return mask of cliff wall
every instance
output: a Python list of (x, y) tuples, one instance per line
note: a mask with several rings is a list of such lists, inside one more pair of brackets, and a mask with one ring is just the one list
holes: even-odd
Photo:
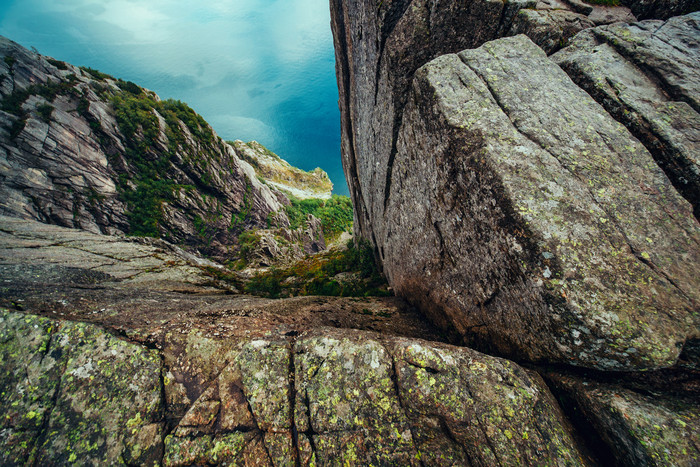
[[(463, 5), (452, 2), (382, 2), (379, 7), (364, 1), (331, 1), (342, 124), (343, 162), (356, 209), (356, 233), (373, 242), (391, 285), (439, 325), (459, 335), (466, 344), (520, 360), (561, 363), (607, 370), (636, 370), (674, 366), (685, 345), (700, 337), (699, 296), (700, 226), (692, 210), (697, 208), (698, 138), (697, 89), (698, 14), (629, 24), (619, 23), (589, 28), (582, 17), (576, 21), (586, 29), (571, 39), (561, 36), (555, 48), (547, 38), (560, 29), (554, 21), (533, 29), (515, 27), (522, 15), (552, 14), (543, 4), (485, 1)], [(584, 15), (590, 23), (604, 15), (594, 5), (570, 3), (566, 14)]]

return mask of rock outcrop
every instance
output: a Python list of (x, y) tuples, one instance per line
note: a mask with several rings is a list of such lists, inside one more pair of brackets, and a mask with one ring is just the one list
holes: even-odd
[[(526, 464), (554, 462), (560, 465), (581, 465), (586, 463), (569, 425), (540, 376), (509, 361), (441, 343), (435, 330), (395, 299), (325, 299), (317, 297), (276, 301), (224, 294), (197, 263), (162, 244), (151, 245), (33, 222), (0, 217), (0, 365), (0, 464), (117, 463), (155, 465), (229, 464), (256, 465), (335, 465), (339, 464), (462, 465)], [(172, 274), (159, 276), (159, 268)]]
[[(693, 100), (697, 94), (697, 14), (662, 22), (604, 26), (583, 32), (554, 59), (592, 87), (609, 78), (596, 59), (616, 71), (597, 93), (619, 112), (611, 116), (525, 35), (495, 40), (476, 49), (464, 50), (508, 33), (509, 4), (478, 2), (468, 9), (451, 4), (423, 6), (421, 2), (391, 2), (377, 11), (363, 2), (332, 2), (346, 174), (356, 208), (356, 232), (374, 243), (391, 286), (439, 324), (462, 335), (465, 343), (520, 360), (548, 361), (602, 369), (647, 369), (674, 366), (684, 345), (700, 336), (697, 269), (700, 265), (700, 227), (689, 204), (676, 190), (654, 160), (660, 161), (687, 198), (693, 200), (697, 123)], [(626, 57), (625, 63), (592, 57), (591, 40)], [(619, 71), (635, 64), (654, 78), (654, 86), (644, 91), (643, 75)], [(658, 146), (648, 149), (632, 135), (652, 134), (643, 144)], [(469, 19), (478, 9), (483, 21), (473, 25)], [(638, 124), (629, 131), (615, 117), (628, 124), (621, 116)], [(551, 52), (540, 34), (530, 37)], [(654, 92), (664, 96), (666, 104), (655, 102)], [(419, 69), (428, 57), (443, 55)]]
[(203, 119), (183, 103), (171, 100), (161, 101), (154, 93), (87, 68), (80, 68), (31, 52), (4, 38), (0, 38), (0, 100), (0, 214), (8, 215), (108, 234), (123, 233), (161, 237), (220, 258), (226, 258), (241, 232), (247, 229), (265, 227), (270, 213), (276, 213), (280, 224), (286, 220), (279, 196), (257, 178), (254, 168), (238, 158), (235, 149), (221, 140)]
[(325, 171), (318, 167), (312, 171), (308, 172), (292, 166), (256, 141), (246, 142), (238, 140), (231, 143), (240, 158), (248, 162), (253, 166), (258, 177), (264, 180), (269, 186), (300, 199), (314, 198), (319, 199), (331, 199), (333, 185)]

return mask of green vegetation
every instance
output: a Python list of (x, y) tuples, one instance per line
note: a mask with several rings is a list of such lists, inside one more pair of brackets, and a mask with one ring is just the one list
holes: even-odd
[(48, 104), (44, 103), (37, 106), (37, 111), (41, 119), (46, 122), (50, 122), (51, 116), (54, 109), (50, 104)]
[[(185, 145), (186, 141), (180, 126), (181, 121), (188, 127), (193, 136), (201, 142), (214, 142), (214, 134), (204, 120), (185, 104), (175, 100), (156, 101), (154, 97), (131, 82), (117, 81), (121, 91), (111, 97), (119, 127), (126, 140), (126, 158), (133, 166), (133, 175), (130, 180), (125, 174), (119, 177), (118, 188), (121, 196), (127, 205), (131, 235), (158, 237), (160, 233), (159, 227), (162, 221), (162, 204), (173, 200), (176, 190), (189, 187), (178, 183), (168, 178), (167, 173), (171, 166), (171, 161), (179, 147)], [(160, 133), (159, 121), (154, 111), (158, 112), (164, 119), (167, 125), (165, 132), (169, 142), (169, 149), (164, 152), (153, 150)], [(207, 230), (203, 219), (199, 218), (195, 220), (197, 231), (204, 234)]]
[(621, 1), (617, 0), (586, 0), (588, 3), (597, 5), (610, 6), (619, 6)]
[[(52, 102), (58, 94), (63, 94), (74, 93), (75, 78), (60, 82), (48, 81), (44, 84), (37, 84), (31, 85), (24, 89), (17, 89), (4, 97), (0, 103), (0, 109), (14, 115), (18, 118), (11, 123), (6, 128), (11, 139), (15, 139), (25, 127), (28, 116), (26, 111), (22, 107), (26, 100), (32, 95), (38, 95), (44, 97), (48, 102)], [(43, 119), (50, 118), (50, 113), (45, 117), (47, 109), (42, 110), (38, 108), (39, 114)], [(14, 64), (14, 58), (6, 56), (4, 62)]]
[(321, 220), (323, 233), (327, 241), (331, 241), (337, 238), (342, 232), (347, 231), (352, 227), (353, 219), (353, 213), (352, 202), (348, 196), (334, 195), (329, 200), (325, 200), (313, 198), (302, 200), (289, 195), (291, 206), (285, 206), (286, 212), (291, 224), (291, 228), (295, 229), (303, 225), (308, 214), (312, 214)]
[(57, 60), (51, 58), (47, 58), (48, 63), (49, 63), (60, 70), (67, 70), (68, 68), (67, 64), (65, 62)]
[[(111, 76), (94, 69), (87, 67), (85, 67), (81, 66), (80, 69), (88, 74), (93, 78), (99, 81), (101, 81), (109, 78), (113, 79)], [(51, 62), (49, 62), (53, 64), (55, 63)], [(62, 68), (60, 69), (64, 69), (66, 68)], [(58, 66), (56, 65), (59, 68)]]
[[(245, 284), (245, 291), (252, 294), (275, 298), (286, 296), (314, 295), (364, 297), (373, 296), (387, 296), (392, 294), (387, 290), (386, 280), (377, 268), (372, 247), (365, 240), (356, 246), (350, 241), (347, 249), (335, 250), (311, 256), (286, 269), (271, 268), (268, 272), (256, 275)], [(336, 277), (341, 273), (347, 273), (344, 279)]]

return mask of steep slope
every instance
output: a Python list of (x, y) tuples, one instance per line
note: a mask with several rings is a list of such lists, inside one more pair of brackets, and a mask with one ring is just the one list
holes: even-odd
[(132, 83), (118, 80), (91, 69), (79, 68), (31, 52), (5, 38), (0, 38), (0, 148), (0, 213), (104, 233), (122, 233), (160, 237), (224, 259), (242, 231), (265, 226), (271, 213), (276, 213), (276, 222), (283, 225), (287, 222), (279, 195), (258, 180), (252, 167), (239, 159), (234, 149), (220, 139), (203, 119), (183, 103), (171, 100), (161, 101), (155, 94)]
[(248, 162), (253, 166), (258, 177), (263, 179), (269, 185), (300, 199), (313, 198), (318, 199), (330, 199), (333, 186), (326, 172), (319, 168), (307, 172), (292, 166), (256, 141), (246, 142), (238, 140), (230, 143), (235, 149), (240, 158)]

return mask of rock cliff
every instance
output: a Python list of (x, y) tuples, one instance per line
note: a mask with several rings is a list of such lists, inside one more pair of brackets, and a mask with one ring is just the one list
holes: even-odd
[[(262, 181), (240, 151), (221, 140), (207, 123), (184, 103), (172, 100), (161, 100), (152, 92), (88, 68), (79, 68), (29, 51), (7, 39), (0, 38), (0, 150), (0, 213), (95, 232), (159, 237), (226, 261), (239, 246), (238, 237), (245, 230), (267, 227), (270, 218), (279, 226), (290, 226), (283, 206), (290, 203), (283, 193)], [(316, 175), (320, 185), (325, 176), (328, 192), (332, 187), (322, 171)], [(288, 172), (299, 171), (278, 158)], [(267, 173), (276, 180), (278, 174), (274, 168)], [(267, 151), (260, 145), (256, 145), (258, 152)]]
[[(383, 2), (378, 9), (366, 1), (331, 1), (342, 124), (343, 160), (356, 209), (356, 232), (374, 243), (390, 284), (442, 327), (461, 335), (465, 343), (522, 361), (560, 363), (606, 370), (638, 370), (674, 366), (682, 350), (700, 337), (699, 305), (700, 225), (692, 212), (697, 203), (697, 52), (700, 48), (697, 13), (668, 20), (598, 26), (579, 33), (568, 46), (550, 58), (545, 53), (569, 44), (566, 39), (553, 48), (543, 34), (512, 26), (525, 11), (540, 15), (543, 6), (523, 3), (475, 2), (468, 9), (453, 3), (409, 1)], [(571, 2), (570, 9), (592, 15), (596, 7)], [(544, 30), (557, 32), (556, 24), (543, 25)], [(503, 38), (518, 31), (528, 34)]]

